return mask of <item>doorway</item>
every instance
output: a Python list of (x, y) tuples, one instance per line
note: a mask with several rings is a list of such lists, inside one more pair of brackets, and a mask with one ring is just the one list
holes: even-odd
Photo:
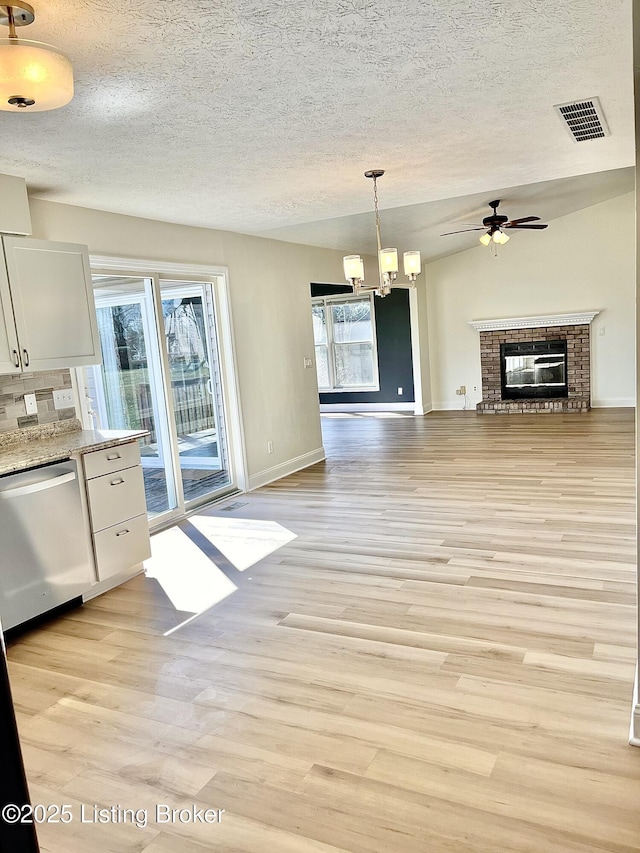
[(155, 275), (139, 276), (94, 274), (94, 292), (103, 364), (85, 369), (83, 378), (94, 425), (100, 429), (145, 429), (148, 433), (140, 442), (148, 514), (154, 527), (179, 517), (195, 506), (238, 490), (238, 476), (229, 445), (227, 392), (220, 348), (219, 312), (214, 282), (172, 280)]

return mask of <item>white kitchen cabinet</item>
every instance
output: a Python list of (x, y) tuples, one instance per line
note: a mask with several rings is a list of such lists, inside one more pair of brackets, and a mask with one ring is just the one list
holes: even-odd
[(19, 373), (22, 369), (19, 353), (19, 346), (13, 313), (11, 294), (5, 265), (0, 257), (0, 374)]
[(119, 574), (141, 563), (150, 557), (149, 532), (148, 519), (146, 513), (106, 529), (96, 532), (93, 537), (95, 558), (99, 580), (102, 581)]
[(0, 233), (20, 235), (31, 235), (32, 229), (28, 196), (25, 178), (0, 173)]
[(151, 556), (149, 531), (140, 454), (137, 443), (130, 443), (87, 453), (83, 456), (92, 537), (98, 580), (101, 582), (132, 569)]
[(138, 442), (133, 441), (129, 443), (118, 445), (87, 453), (83, 456), (85, 475), (88, 480), (135, 466), (140, 466), (141, 460)]
[(98, 531), (111, 526), (145, 512), (144, 487), (141, 465), (126, 469), (92, 479), (87, 481), (89, 504), (93, 531)]
[(2, 240), (3, 256), (0, 260), (0, 373), (15, 373), (62, 368), (100, 363), (100, 349), (87, 246), (16, 237), (4, 236)]

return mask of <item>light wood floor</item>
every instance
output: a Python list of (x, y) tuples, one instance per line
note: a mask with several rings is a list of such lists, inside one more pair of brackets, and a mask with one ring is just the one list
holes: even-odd
[[(199, 619), (168, 636), (162, 635), (189, 614), (177, 613), (155, 580), (139, 578), (22, 639), (10, 648), (11, 673), (32, 796), (38, 802), (150, 808), (156, 803), (205, 805), (226, 810), (219, 825), (49, 825), (39, 828), (43, 850), (53, 853), (201, 853), (205, 851), (399, 853), (629, 853), (640, 850), (640, 750), (627, 746), (635, 645), (633, 414), (630, 410), (597, 410), (586, 415), (488, 416), (448, 412), (425, 417), (352, 417), (324, 419), (327, 461), (237, 500), (245, 504), (232, 512), (209, 511), (215, 519), (273, 521), (298, 537), (241, 573), (193, 525), (182, 528), (233, 579), (239, 589)], [(258, 539), (277, 526), (255, 524)]]

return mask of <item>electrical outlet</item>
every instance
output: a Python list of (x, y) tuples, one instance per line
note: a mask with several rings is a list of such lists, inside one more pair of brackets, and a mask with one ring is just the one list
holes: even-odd
[(267, 444), (267, 449), (269, 454), (271, 454), (274, 452), (274, 448), (273, 441), (268, 441)]
[(466, 386), (462, 385), (460, 387), (460, 394), (462, 395), (466, 395)]
[(601, 326), (599, 329), (599, 335), (604, 337), (606, 330), (605, 326)]
[(32, 415), (37, 414), (37, 403), (35, 394), (25, 394), (24, 397), (26, 415)]
[(476, 392), (477, 392), (478, 388), (478, 386), (476, 385), (473, 386), (473, 391)]
[(304, 357), (304, 367), (305, 369), (309, 369), (313, 367), (313, 359), (308, 357)]
[(403, 389), (400, 385), (397, 389), (397, 393), (400, 397), (403, 393)]
[(53, 393), (54, 408), (57, 410), (73, 407), (74, 403), (73, 393), (72, 389), (61, 389), (59, 390), (54, 390)]

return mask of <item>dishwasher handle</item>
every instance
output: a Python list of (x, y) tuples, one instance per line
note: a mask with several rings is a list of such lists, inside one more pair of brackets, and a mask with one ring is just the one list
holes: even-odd
[(31, 494), (53, 488), (76, 479), (76, 475), (73, 471), (54, 478), (11, 489), (0, 491), (0, 499), (4, 500)]

